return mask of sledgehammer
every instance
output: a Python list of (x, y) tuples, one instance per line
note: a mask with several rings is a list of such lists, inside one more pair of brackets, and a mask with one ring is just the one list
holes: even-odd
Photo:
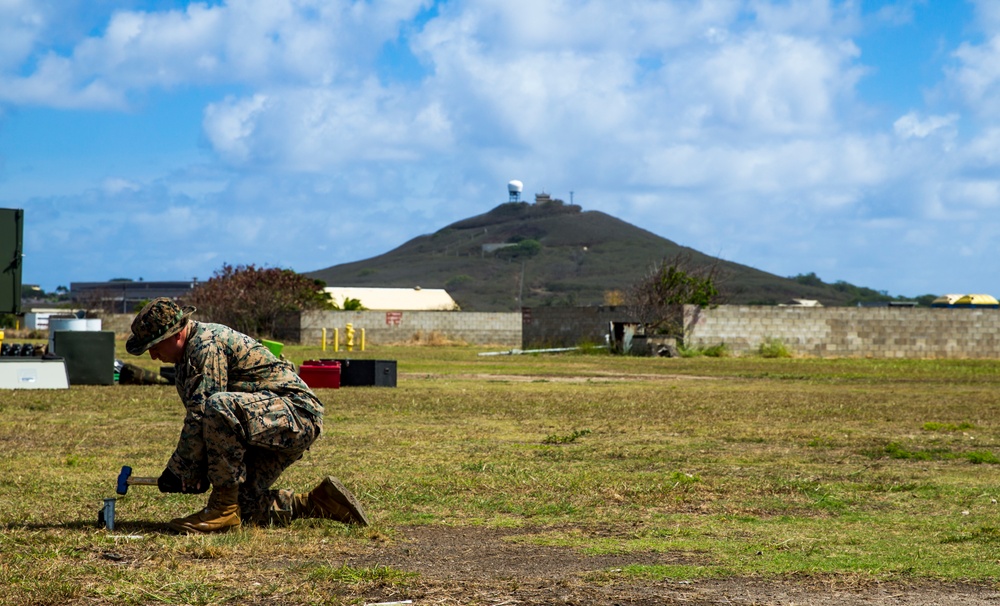
[(117, 482), (117, 494), (124, 495), (127, 493), (129, 485), (145, 485), (158, 486), (158, 478), (154, 477), (132, 477), (132, 467), (126, 465), (122, 467)]

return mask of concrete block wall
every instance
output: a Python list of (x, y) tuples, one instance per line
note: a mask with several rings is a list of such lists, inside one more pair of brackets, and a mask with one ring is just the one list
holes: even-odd
[[(522, 330), (520, 312), (493, 313), (418, 311), (393, 312), (373, 311), (320, 311), (291, 314), (281, 322), (279, 339), (286, 343), (321, 344), (323, 327), (328, 329), (328, 341), (333, 339), (332, 329), (337, 328), (340, 334), (340, 343), (344, 344), (346, 323), (352, 323), (355, 330), (356, 345), (360, 345), (360, 329), (365, 328), (366, 345), (373, 345), (410, 342), (418, 333), (426, 338), (436, 333), (446, 339), (476, 345), (495, 345), (510, 348), (520, 347)], [(117, 339), (127, 339), (134, 314), (104, 314), (102, 318), (103, 329), (115, 331)]]
[(603, 306), (599, 307), (541, 307), (525, 308), (522, 313), (523, 317), (523, 349), (558, 347), (575, 347), (585, 343), (604, 344), (609, 331), (609, 322), (627, 322), (634, 321), (627, 308), (620, 306)]
[(520, 347), (522, 331), (521, 314), (514, 312), (496, 312), (406, 311), (389, 312), (381, 311), (316, 311), (301, 313), (299, 343), (321, 343), (323, 327), (328, 330), (328, 339), (332, 339), (332, 329), (337, 328), (343, 345), (346, 324), (351, 323), (356, 332), (356, 343), (360, 336), (358, 330), (365, 328), (366, 344), (373, 345), (410, 342), (419, 334), (425, 339), (433, 334), (437, 334), (448, 340), (459, 341), (474, 345), (494, 345), (502, 347)]
[(838, 307), (812, 308), (757, 306), (721, 306), (710, 310), (685, 305), (685, 345), (689, 347), (705, 347), (723, 344), (735, 355), (757, 352), (761, 344), (770, 339), (780, 340), (793, 354), (821, 357), (933, 358), (1000, 358), (1000, 309), (944, 309), (891, 307), (881, 308)]
[[(844, 307), (808, 308), (762, 306), (722, 306), (712, 309), (685, 306), (685, 346), (706, 347), (723, 343), (735, 355), (755, 353), (767, 339), (778, 339), (796, 355), (823, 357), (930, 358), (969, 358), (1000, 359), (1000, 309), (870, 308)], [(358, 330), (365, 327), (367, 344), (407, 343), (418, 333), (426, 338), (435, 332), (449, 340), (504, 348), (571, 347), (585, 342), (603, 343), (609, 321), (626, 322), (633, 320), (625, 307), (527, 308), (523, 313), (415, 312), (309, 312), (289, 318), (280, 340), (289, 343), (320, 343), (322, 328), (340, 328), (342, 343), (344, 326), (350, 322)], [(114, 330), (118, 339), (127, 338), (133, 314), (102, 315), (103, 330)]]

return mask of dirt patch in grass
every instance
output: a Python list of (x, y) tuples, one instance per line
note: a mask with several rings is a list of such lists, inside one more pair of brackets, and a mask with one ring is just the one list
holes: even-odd
[(809, 604), (824, 606), (899, 605), (914, 606), (1000, 604), (998, 588), (969, 584), (921, 582), (878, 582), (847, 579), (807, 578), (773, 580), (751, 579), (722, 579), (679, 581), (666, 579), (639, 581), (620, 575), (623, 568), (633, 565), (690, 565), (707, 564), (700, 555), (645, 552), (590, 556), (571, 548), (536, 545), (525, 539), (524, 530), (471, 527), (424, 527), (398, 528), (397, 539), (349, 556), (346, 564), (354, 568), (386, 567), (419, 575), (403, 586), (370, 587), (364, 598), (367, 603), (412, 600), (414, 604), (572, 604), (603, 605), (716, 604), (777, 605)]
[(694, 565), (701, 563), (697, 557), (680, 554), (640, 553), (589, 556), (568, 548), (533, 545), (524, 541), (511, 541), (512, 537), (525, 538), (524, 530), (471, 527), (428, 527), (408, 527), (401, 531), (402, 537), (388, 548), (374, 552), (365, 558), (365, 565), (375, 565), (369, 558), (390, 558), (396, 568), (438, 578), (456, 580), (480, 577), (485, 579), (500, 580), (523, 579), (531, 576), (557, 581), (565, 580), (585, 573), (612, 569), (634, 564), (653, 565), (683, 564)]
[(406, 378), (432, 379), (446, 379), (444, 378), (497, 382), (525, 383), (538, 382), (567, 383), (582, 383), (599, 382), (608, 383), (625, 382), (641, 380), (646, 381), (671, 381), (712, 380), (718, 377), (671, 374), (624, 374), (619, 372), (605, 371), (595, 371), (591, 374), (570, 376), (562, 375), (518, 374), (487, 374), (483, 373), (473, 374), (466, 373), (446, 375), (422, 373), (411, 373), (402, 375)]

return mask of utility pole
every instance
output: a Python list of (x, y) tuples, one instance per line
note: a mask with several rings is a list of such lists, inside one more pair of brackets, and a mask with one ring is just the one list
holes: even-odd
[(518, 307), (519, 309), (523, 307), (523, 288), (525, 269), (526, 259), (522, 259), (522, 265), (520, 275), (519, 286)]

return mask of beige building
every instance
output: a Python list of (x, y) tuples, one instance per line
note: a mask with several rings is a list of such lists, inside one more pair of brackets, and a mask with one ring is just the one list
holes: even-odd
[(402, 311), (458, 311), (458, 305), (454, 300), (444, 289), (400, 288), (337, 287), (328, 287), (324, 289), (338, 306), (343, 307), (345, 299), (358, 299), (363, 307), (369, 310)]

